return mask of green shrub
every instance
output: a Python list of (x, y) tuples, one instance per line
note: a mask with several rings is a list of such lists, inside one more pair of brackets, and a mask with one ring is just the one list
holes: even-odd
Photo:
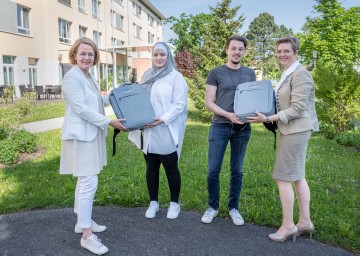
[(17, 148), (16, 144), (11, 140), (8, 139), (4, 140), (0, 140), (0, 162), (4, 164), (9, 165), (15, 163), (18, 155)]
[(9, 129), (8, 127), (4, 126), (0, 126), (0, 140), (3, 140), (7, 138), (8, 137)]
[(335, 137), (335, 140), (340, 144), (346, 146), (350, 146), (360, 150), (360, 131), (350, 130), (352, 131), (349, 131), (342, 133)]
[(320, 121), (319, 126), (320, 133), (326, 138), (329, 139), (334, 139), (337, 134), (335, 128), (335, 126), (331, 124), (327, 123), (323, 121)]
[(27, 152), (27, 153), (31, 153), (36, 152), (37, 142), (37, 137), (33, 134), (25, 130), (18, 130), (13, 136), (13, 140), (17, 147), (17, 150), (22, 153)]

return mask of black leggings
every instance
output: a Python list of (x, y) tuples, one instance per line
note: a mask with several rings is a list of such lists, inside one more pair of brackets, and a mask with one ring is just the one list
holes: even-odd
[(158, 201), (159, 180), (159, 176), (160, 164), (164, 167), (168, 182), (171, 197), (171, 201), (177, 203), (179, 199), (180, 190), (181, 186), (181, 178), (180, 173), (178, 167), (178, 157), (176, 151), (172, 153), (167, 155), (151, 154), (153, 153), (144, 154), (144, 158), (146, 163), (146, 177), (148, 190), (150, 198), (150, 201)]

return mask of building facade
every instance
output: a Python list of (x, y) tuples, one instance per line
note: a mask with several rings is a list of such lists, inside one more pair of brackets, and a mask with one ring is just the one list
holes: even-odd
[(19, 96), (17, 86), (22, 84), (32, 87), (36, 85), (61, 85), (63, 75), (71, 68), (67, 54), (70, 48), (76, 39), (83, 36), (93, 39), (100, 49), (100, 62), (92, 71), (103, 87), (106, 83), (107, 87), (129, 80), (138, 81), (145, 70), (150, 67), (151, 63), (149, 50), (151, 45), (158, 41), (162, 41), (162, 21), (166, 18), (148, 1), (142, 0), (10, 0), (0, 0), (0, 85), (12, 85), (16, 87), (17, 96)]

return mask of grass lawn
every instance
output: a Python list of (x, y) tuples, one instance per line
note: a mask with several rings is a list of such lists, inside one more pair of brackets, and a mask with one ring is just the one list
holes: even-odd
[[(314, 134), (309, 144), (307, 166), (307, 179), (312, 193), (311, 212), (316, 229), (314, 235), (316, 240), (345, 248), (354, 252), (360, 252), (360, 171), (360, 153)], [(68, 175), (59, 175), (58, 171), (61, 146), (60, 129), (38, 134), (40, 144), (46, 149), (46, 153), (36, 159), (0, 171), (0, 214), (40, 208), (72, 207), (76, 179)], [(240, 200), (240, 211), (247, 223), (275, 227), (280, 226), (282, 216), (280, 202), (276, 185), (271, 176), (275, 155), (273, 148), (273, 134), (267, 131), (260, 125), (253, 125), (253, 130), (244, 165), (243, 187)], [(145, 166), (142, 153), (126, 139), (126, 133), (121, 133), (117, 140), (117, 156), (111, 157), (112, 136), (108, 136), (108, 165), (99, 176), (99, 186), (95, 199), (95, 205), (117, 205), (127, 207), (148, 206), (148, 197), (145, 179)], [(191, 106), (180, 165), (182, 177), (182, 186), (180, 202), (183, 210), (191, 210), (202, 212), (207, 208), (207, 187), (206, 183), (207, 167), (207, 140), (209, 125), (197, 121), (196, 113)], [(223, 218), (228, 215), (227, 204), (229, 181), (229, 151), (227, 151), (221, 174), (221, 194), (219, 214)], [(162, 170), (160, 183), (159, 200), (161, 207), (168, 207), (169, 193), (165, 175)]]

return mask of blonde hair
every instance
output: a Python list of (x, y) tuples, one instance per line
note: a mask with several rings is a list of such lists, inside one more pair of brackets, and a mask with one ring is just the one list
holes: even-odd
[(68, 53), (68, 57), (71, 64), (75, 65), (76, 64), (76, 60), (75, 59), (74, 54), (76, 54), (79, 46), (81, 44), (85, 44), (90, 46), (93, 48), (95, 55), (94, 59), (93, 66), (97, 64), (99, 62), (100, 58), (100, 53), (98, 48), (94, 42), (90, 39), (85, 37), (80, 37), (82, 38), (77, 39), (74, 43), (70, 49)]
[(298, 53), (300, 49), (300, 44), (299, 39), (296, 39), (298, 38), (287, 36), (289, 37), (285, 37), (279, 38), (276, 42), (276, 48), (278, 48), (279, 44), (284, 43), (290, 43), (292, 46), (292, 50), (293, 50), (295, 54), (299, 54)]

